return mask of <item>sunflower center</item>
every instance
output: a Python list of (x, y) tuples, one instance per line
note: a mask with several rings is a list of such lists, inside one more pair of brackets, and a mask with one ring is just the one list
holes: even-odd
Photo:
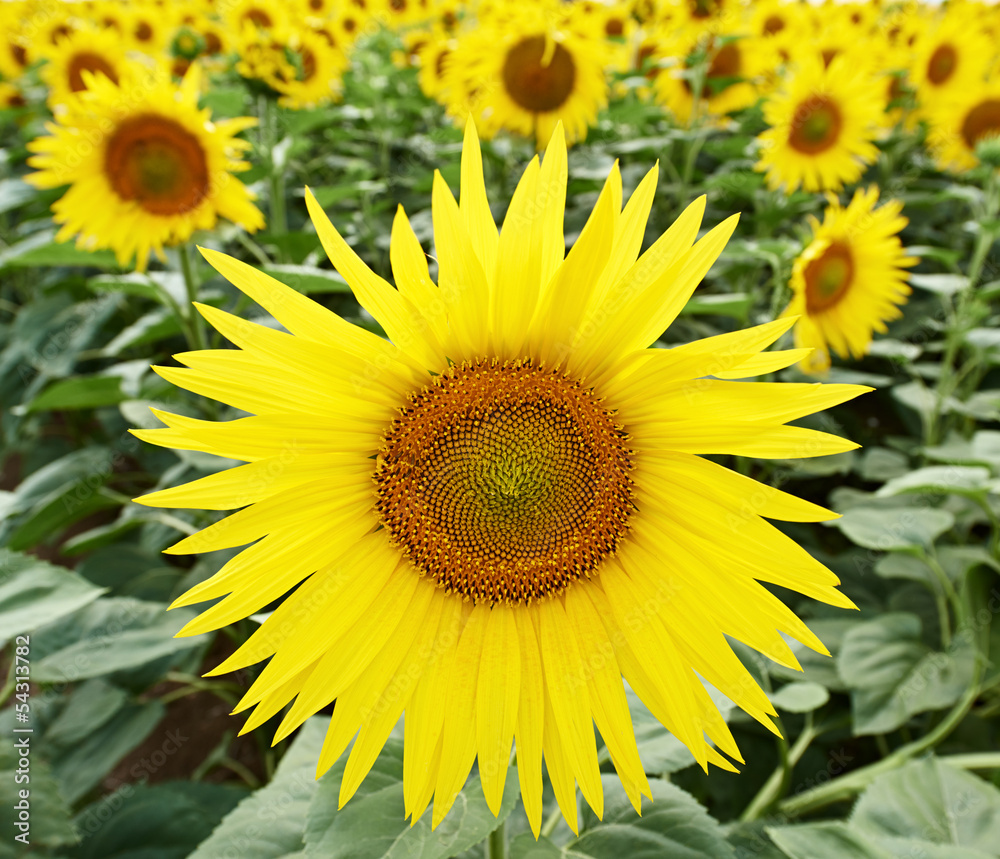
[(148, 114), (135, 117), (122, 123), (109, 140), (105, 154), (105, 173), (116, 193), (124, 200), (135, 200), (147, 211), (157, 215), (177, 215), (193, 209), (209, 191), (208, 167), (204, 151), (196, 137), (172, 119)]
[(814, 155), (831, 148), (836, 142), (840, 134), (843, 122), (840, 110), (830, 98), (824, 95), (819, 95), (799, 105), (795, 112), (788, 140), (790, 146), (803, 154)]
[(974, 106), (967, 114), (961, 126), (961, 134), (966, 144), (970, 149), (974, 149), (977, 143), (984, 138), (1000, 134), (1000, 99), (987, 99)]
[(118, 76), (113, 66), (106, 60), (97, 54), (90, 52), (79, 52), (73, 56), (68, 65), (68, 80), (71, 91), (80, 92), (87, 88), (82, 75), (84, 71), (103, 74), (115, 84), (119, 83)]
[(804, 273), (807, 310), (811, 313), (826, 310), (839, 302), (850, 286), (854, 271), (854, 263), (850, 248), (844, 243), (834, 242), (818, 257), (807, 264)]
[(517, 105), (531, 112), (546, 112), (559, 109), (573, 92), (576, 76), (575, 62), (568, 50), (558, 43), (549, 44), (544, 36), (539, 35), (525, 38), (512, 47), (507, 54), (502, 71), (504, 86), (508, 94)]
[(412, 396), (385, 434), (374, 475), (378, 509), (384, 527), (420, 571), (448, 590), (479, 603), (525, 604), (558, 593), (580, 577), (593, 575), (627, 530), (631, 506), (630, 453), (624, 431), (590, 391), (560, 373), (539, 368), (527, 361), (507, 362), (485, 360), (452, 368)]
[(957, 64), (957, 53), (951, 45), (943, 44), (934, 51), (928, 63), (927, 74), (929, 81), (936, 86), (944, 84), (953, 74)]
[(768, 16), (764, 22), (762, 30), (764, 35), (773, 35), (778, 33), (785, 29), (786, 25), (784, 19), (777, 15), (773, 14)]

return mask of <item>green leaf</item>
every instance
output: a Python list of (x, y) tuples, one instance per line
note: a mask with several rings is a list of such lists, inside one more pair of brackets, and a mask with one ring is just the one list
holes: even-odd
[(837, 668), (843, 680), (851, 689), (853, 722), (855, 735), (885, 733), (896, 729), (920, 712), (946, 708), (958, 700), (971, 683), (975, 660), (974, 648), (965, 636), (956, 636), (954, 647), (948, 653), (932, 651), (921, 639), (921, 622), (917, 616), (909, 613), (889, 613), (857, 626), (846, 634), (837, 659)]
[(862, 833), (855, 832), (840, 821), (827, 822), (781, 827), (768, 827), (766, 831), (777, 846), (791, 859), (875, 859), (893, 859), (892, 855), (884, 850), (875, 842)]
[(915, 273), (910, 275), (909, 281), (911, 285), (939, 295), (953, 295), (968, 286), (968, 279), (965, 275), (953, 274), (927, 274)]
[(927, 757), (877, 777), (858, 800), (850, 816), (850, 825), (858, 831), (891, 838), (912, 838), (916, 836), (937, 845), (950, 845), (981, 851), (984, 856), (996, 856), (1000, 837), (1000, 789), (968, 772), (952, 767), (934, 757)]
[(19, 178), (7, 178), (0, 181), (0, 213), (8, 212), (19, 207), (37, 196), (39, 191)]
[(950, 465), (948, 466), (931, 466), (918, 469), (890, 480), (874, 494), (878, 497), (892, 496), (906, 493), (951, 493), (964, 495), (977, 494), (987, 491), (990, 473), (988, 468), (970, 466)]
[(990, 430), (978, 430), (969, 441), (955, 435), (950, 436), (942, 445), (927, 447), (923, 451), (930, 459), (970, 465), (975, 464), (984, 464), (1000, 472), (1000, 431)]
[(909, 460), (904, 454), (884, 447), (870, 447), (865, 450), (859, 465), (859, 473), (865, 481), (882, 482), (905, 474), (909, 469)]
[(341, 275), (333, 270), (301, 265), (275, 265), (264, 267), (264, 272), (297, 291), (307, 294), (332, 293), (351, 293), (350, 287)]
[(49, 564), (34, 557), (2, 549), (0, 555), (0, 634), (8, 638), (30, 631), (80, 609), (97, 599), (104, 591), (70, 570)]
[(57, 381), (46, 389), (27, 406), (27, 412), (36, 412), (50, 410), (83, 409), (114, 405), (128, 398), (121, 390), (121, 378), (113, 376), (81, 376)]
[(172, 636), (197, 613), (192, 610), (181, 609), (166, 613), (166, 605), (127, 598), (104, 598), (78, 612), (55, 627), (50, 626), (38, 631), (37, 639), (33, 639), (36, 651), (32, 674), (33, 679), (40, 682), (65, 682), (76, 681), (136, 667), (202, 645), (202, 638), (198, 636), (178, 639)]
[(0, 804), (4, 817), (11, 822), (3, 827), (3, 837), (0, 841), (0, 859), (24, 855), (25, 851), (15, 848), (14, 835), (19, 832), (13, 825), (15, 821), (15, 806), (23, 800), (20, 791), (27, 790), (30, 820), (30, 843), (35, 846), (57, 846), (74, 844), (78, 839), (70, 818), (70, 811), (65, 800), (60, 794), (58, 786), (47, 762), (35, 753), (30, 756), (30, 782), (18, 784), (15, 780), (18, 759), (14, 744), (17, 738), (30, 735), (8, 735), (0, 745)]
[(402, 774), (402, 740), (390, 739), (354, 797), (341, 810), (337, 810), (340, 785), (347, 756), (343, 757), (323, 779), (313, 800), (305, 833), (305, 856), (320, 859), (378, 859), (382, 857), (418, 856), (422, 859), (444, 859), (458, 854), (478, 844), (508, 817), (515, 804), (518, 792), (516, 773), (512, 769), (508, 774), (499, 817), (493, 817), (483, 796), (478, 775), (471, 776), (446, 817), (433, 832), (427, 814), (411, 827), (404, 817)]
[[(71, 748), (61, 752), (53, 764), (53, 772), (60, 782), (61, 791), (68, 801), (74, 803), (99, 784), (107, 773), (121, 760), (147, 738), (164, 716), (166, 711), (164, 705), (157, 700), (140, 703), (129, 703), (115, 713), (110, 720), (88, 732), (86, 737)], [(141, 777), (146, 773), (139, 771), (132, 777)]]
[(718, 315), (729, 316), (740, 320), (745, 319), (753, 300), (752, 296), (746, 293), (738, 292), (725, 294), (707, 294), (691, 298), (681, 311), (681, 315)]
[(230, 859), (235, 854), (242, 859), (284, 859), (303, 849), (305, 832), (310, 806), (319, 786), (315, 776), (316, 765), (329, 722), (329, 717), (316, 716), (308, 720), (299, 731), (270, 782), (246, 798), (221, 821), (209, 838), (202, 842), (189, 859)]
[(772, 704), (778, 709), (793, 713), (804, 713), (813, 711), (827, 703), (829, 699), (829, 692), (825, 687), (817, 683), (809, 681), (795, 681), (786, 684), (769, 696)]
[(91, 805), (76, 818), (76, 825), (87, 836), (74, 854), (74, 859), (186, 859), (197, 844), (209, 835), (214, 827), (246, 794), (245, 790), (234, 786), (185, 781), (151, 786), (126, 784), (115, 793)]
[(77, 686), (70, 695), (68, 701), (58, 716), (48, 727), (44, 735), (45, 744), (67, 747), (84, 740), (89, 734), (102, 726), (124, 706), (128, 698), (128, 692), (101, 679), (92, 679)]
[(840, 529), (850, 540), (861, 547), (882, 551), (890, 551), (921, 546), (930, 547), (936, 538), (954, 526), (954, 516), (945, 510), (908, 507), (892, 509), (864, 507), (855, 507), (846, 511), (841, 518), (828, 524)]
[(642, 817), (638, 816), (620, 789), (610, 796), (622, 795), (618, 802), (606, 805), (603, 821), (586, 831), (564, 848), (564, 855), (576, 859), (661, 859), (665, 857), (683, 857), (687, 859), (730, 859), (735, 856), (732, 846), (726, 841), (718, 824), (692, 796), (673, 784), (661, 779), (650, 779), (653, 802), (644, 801)]
[(107, 269), (120, 268), (112, 251), (102, 250), (93, 252), (78, 248), (71, 243), (54, 242), (55, 230), (38, 232), (0, 252), (0, 270), (14, 268), (31, 268), (51, 266), (82, 266)]

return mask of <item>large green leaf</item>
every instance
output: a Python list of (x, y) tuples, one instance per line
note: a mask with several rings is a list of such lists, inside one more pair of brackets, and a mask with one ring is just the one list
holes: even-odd
[(202, 637), (173, 638), (174, 634), (196, 614), (192, 609), (179, 609), (167, 614), (165, 604), (148, 602), (127, 598), (103, 598), (56, 625), (40, 630), (33, 640), (36, 658), (32, 668), (32, 679), (41, 682), (71, 682), (138, 667), (163, 657), (178, 654), (202, 644)]
[(89, 732), (85, 739), (62, 751), (53, 763), (53, 772), (60, 782), (62, 793), (73, 804), (99, 784), (106, 774), (124, 757), (146, 739), (165, 715), (165, 707), (157, 700), (140, 703), (130, 703), (116, 712), (112, 718), (99, 727)]
[(234, 786), (191, 782), (174, 782), (151, 786), (127, 784), (116, 793), (102, 799), (86, 809), (76, 818), (76, 825), (85, 837), (83, 843), (72, 853), (73, 859), (186, 859), (199, 842), (209, 835), (214, 827), (246, 794), (245, 790)]
[[(642, 817), (638, 816), (621, 791), (605, 790), (607, 798), (603, 821), (584, 831), (579, 837), (564, 848), (566, 857), (593, 859), (660, 859), (665, 856), (680, 859), (728, 859), (735, 856), (732, 846), (727, 842), (718, 824), (692, 796), (673, 784), (661, 779), (651, 779), (650, 784), (653, 802), (644, 802)], [(609, 776), (604, 779), (606, 788), (614, 777)]]
[(109, 269), (119, 268), (113, 252), (107, 250), (89, 251), (77, 247), (72, 243), (54, 242), (55, 230), (47, 230), (35, 234), (3, 250), (0, 254), (0, 270), (11, 268), (31, 268), (51, 266), (82, 266)]
[(837, 659), (837, 668), (843, 680), (851, 689), (853, 719), (855, 734), (884, 733), (898, 728), (918, 713), (948, 707), (959, 698), (971, 682), (975, 657), (973, 647), (962, 637), (948, 653), (932, 651), (921, 639), (921, 622), (917, 616), (909, 613), (890, 613), (859, 625), (846, 634)]
[(99, 678), (83, 682), (75, 687), (58, 716), (48, 726), (44, 735), (45, 744), (63, 747), (68, 747), (84, 740), (88, 735), (102, 726), (126, 704), (128, 693), (124, 690)]
[(18, 757), (14, 745), (19, 739), (28, 736), (30, 749), (34, 741), (31, 735), (7, 735), (0, 746), (0, 806), (4, 823), (0, 835), (0, 859), (22, 856), (26, 853), (13, 839), (21, 830), (14, 827), (15, 820), (20, 817), (20, 810), (15, 810), (15, 806), (24, 800), (19, 791), (28, 790), (27, 798), (30, 827), (29, 842), (35, 846), (53, 846), (74, 844), (78, 839), (70, 819), (70, 812), (47, 763), (33, 749), (30, 755), (29, 782), (16, 782)]
[(911, 507), (889, 508), (855, 507), (846, 511), (840, 519), (833, 521), (831, 525), (838, 528), (854, 543), (865, 548), (881, 551), (887, 551), (932, 545), (935, 539), (953, 526), (954, 518), (951, 513), (940, 509)]
[(951, 766), (933, 757), (928, 757), (877, 777), (859, 799), (851, 814), (850, 823), (853, 828), (873, 835), (903, 839), (916, 838), (940, 845), (947, 845), (981, 851), (984, 856), (996, 856), (1000, 839), (1000, 789), (976, 776)]
[(27, 405), (27, 412), (94, 408), (116, 404), (128, 398), (121, 390), (121, 378), (114, 376), (83, 376), (60, 380), (49, 386)]
[(949, 466), (932, 466), (918, 469), (892, 479), (879, 489), (875, 496), (891, 496), (906, 493), (952, 493), (964, 495), (977, 494), (987, 491), (990, 477), (989, 469), (975, 466), (947, 465)]
[(428, 813), (411, 827), (404, 817), (403, 792), (403, 749), (401, 740), (390, 739), (354, 797), (341, 810), (337, 809), (340, 784), (346, 760), (345, 755), (322, 780), (313, 800), (305, 833), (305, 856), (317, 859), (426, 859), (445, 859), (459, 854), (479, 843), (511, 813), (518, 795), (517, 774), (512, 770), (508, 773), (499, 818), (495, 817), (487, 806), (477, 774), (469, 779), (446, 818), (432, 831)]
[(104, 589), (96, 587), (79, 575), (69, 570), (49, 564), (36, 558), (2, 549), (0, 553), (0, 636), (11, 638), (24, 632), (28, 632), (86, 606), (100, 596)]
[(833, 821), (819, 823), (780, 827), (768, 827), (767, 832), (775, 844), (791, 859), (893, 859), (892, 855), (863, 833), (853, 831), (842, 822)]
[(315, 778), (316, 765), (329, 721), (328, 717), (317, 716), (308, 720), (299, 731), (270, 782), (245, 799), (223, 819), (213, 832), (191, 855), (190, 859), (228, 859), (236, 854), (242, 859), (287, 859), (304, 848), (304, 836), (310, 805), (319, 785)]

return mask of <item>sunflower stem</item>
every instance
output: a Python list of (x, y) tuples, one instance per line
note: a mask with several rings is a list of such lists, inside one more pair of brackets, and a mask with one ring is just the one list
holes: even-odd
[(506, 826), (506, 822), (501, 822), (499, 826), (487, 837), (485, 855), (487, 859), (507, 859), (508, 854), (507, 849)]
[(838, 802), (849, 800), (868, 787), (877, 776), (901, 767), (917, 756), (933, 748), (946, 738), (968, 714), (980, 693), (984, 661), (981, 653), (977, 653), (973, 680), (963, 696), (941, 722), (931, 731), (922, 737), (899, 748), (889, 756), (841, 777), (791, 797), (778, 804), (776, 810), (787, 818), (799, 817)]
[(812, 742), (820, 733), (814, 725), (812, 713), (807, 713), (804, 728), (790, 749), (786, 740), (781, 739), (779, 750), (780, 758), (779, 764), (766, 782), (747, 806), (739, 818), (743, 822), (753, 821), (764, 815), (787, 791), (790, 784), (794, 767)]
[(540, 837), (549, 837), (555, 829), (558, 824), (561, 814), (560, 808), (556, 808), (545, 821), (541, 828), (540, 833)]
[[(275, 104), (272, 99), (261, 95), (259, 103), (262, 145), (267, 160), (269, 176), (269, 189), (270, 217), (269, 232), (273, 235), (285, 235), (288, 231), (285, 203), (285, 188), (284, 165), (275, 153), (278, 142), (278, 118)], [(279, 247), (279, 258), (283, 256)]]
[(198, 284), (195, 276), (189, 248), (187, 244), (180, 244), (177, 249), (183, 276), (187, 298), (186, 314), (189, 334), (188, 338), (193, 350), (205, 350), (207, 342), (202, 318), (193, 305), (198, 299)]

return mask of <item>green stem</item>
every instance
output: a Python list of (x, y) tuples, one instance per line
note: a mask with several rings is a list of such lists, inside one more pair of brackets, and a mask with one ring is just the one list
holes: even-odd
[(198, 299), (198, 285), (195, 275), (188, 244), (182, 244), (177, 247), (188, 303), (186, 309), (190, 345), (193, 349), (202, 350), (206, 348), (207, 342), (202, 318), (193, 305)]
[(549, 837), (555, 829), (558, 824), (561, 814), (560, 810), (556, 808), (545, 821), (540, 831), (540, 837)]
[(964, 769), (1000, 769), (1000, 752), (982, 752), (941, 756), (939, 760), (952, 766)]
[(740, 820), (746, 822), (755, 820), (763, 816), (774, 803), (787, 792), (795, 765), (801, 758), (812, 741), (818, 736), (819, 732), (813, 725), (811, 712), (806, 717), (805, 726), (793, 745), (789, 749), (787, 741), (782, 738), (780, 752), (781, 758), (777, 767), (741, 815)]
[(837, 802), (849, 800), (869, 786), (877, 776), (900, 767), (918, 755), (934, 747), (947, 737), (967, 715), (980, 693), (980, 683), (983, 666), (983, 659), (977, 655), (975, 675), (967, 691), (942, 721), (931, 731), (920, 739), (901, 747), (888, 757), (812, 789), (791, 797), (778, 804), (778, 811), (787, 817), (799, 817)]
[(270, 216), (269, 232), (273, 235), (285, 235), (288, 231), (285, 198), (284, 168), (276, 163), (274, 152), (277, 142), (277, 119), (276, 106), (272, 99), (261, 96), (259, 103), (261, 130), (261, 140), (269, 170)]
[(507, 851), (506, 822), (502, 822), (494, 831), (490, 833), (486, 842), (486, 849), (485, 853), (486, 859), (507, 859)]

